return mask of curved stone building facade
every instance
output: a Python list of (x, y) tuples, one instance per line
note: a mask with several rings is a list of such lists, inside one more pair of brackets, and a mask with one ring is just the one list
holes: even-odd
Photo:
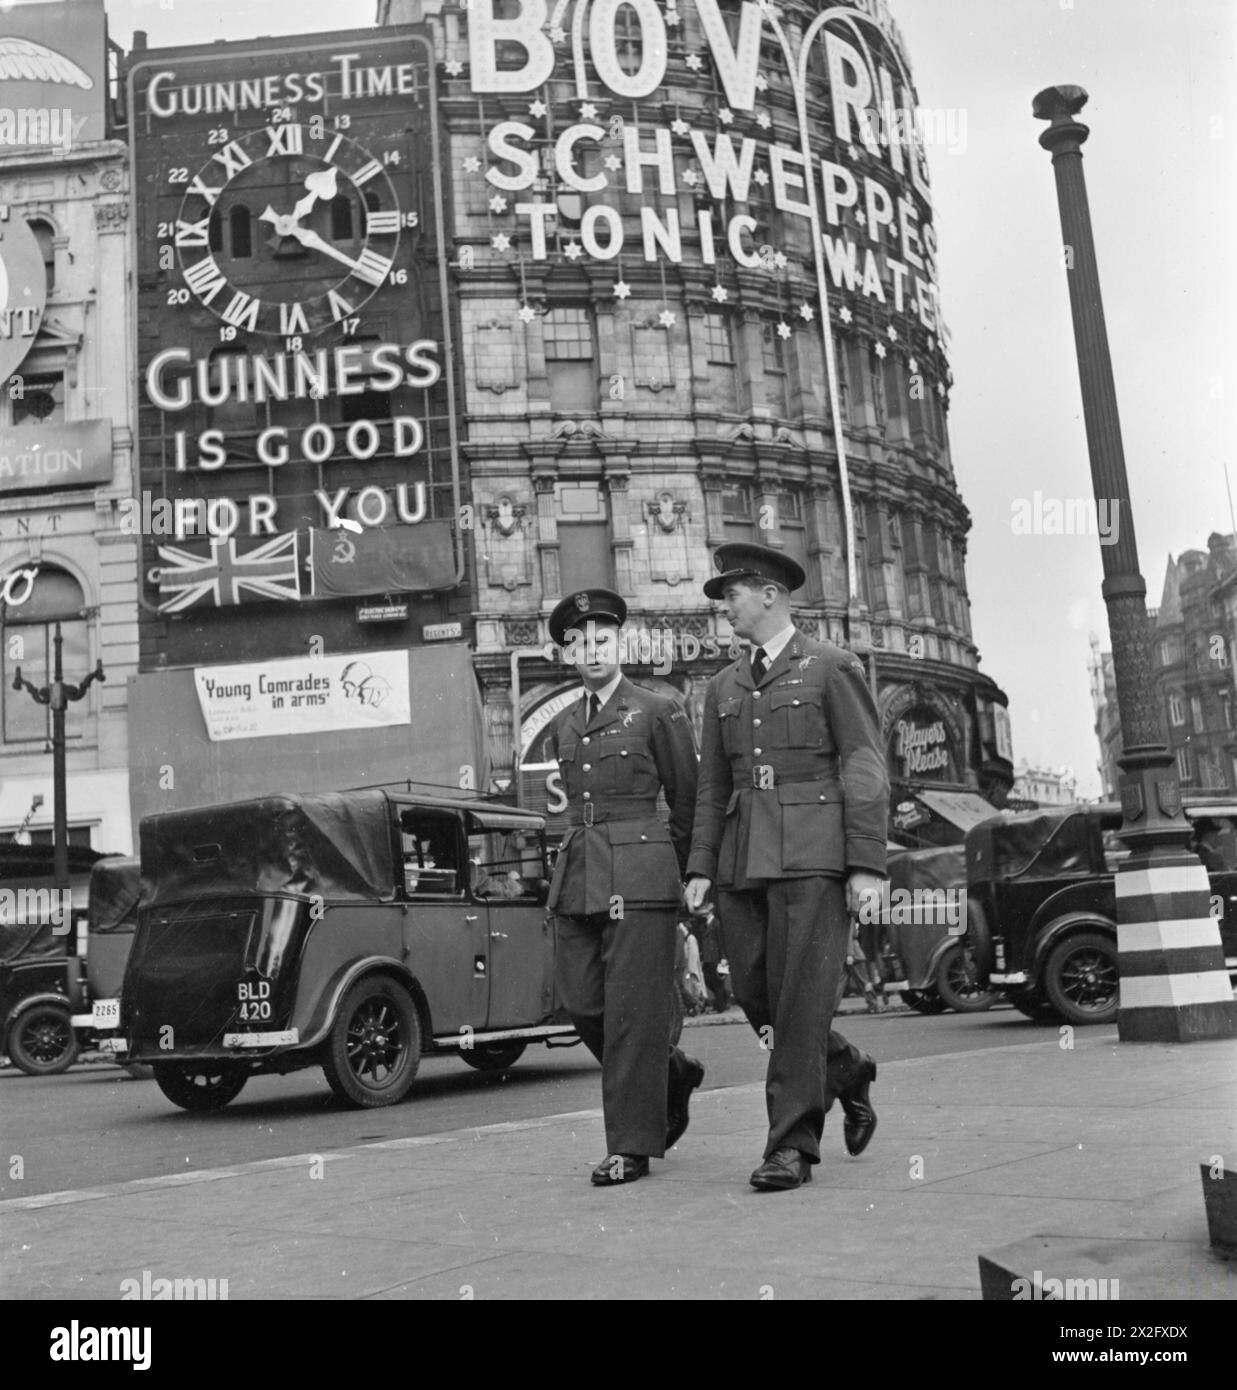
[(627, 597), (635, 635), (628, 662), (636, 679), (673, 688), (698, 712), (704, 683), (729, 657), (731, 634), (700, 590), (718, 543), (748, 537), (794, 554), (809, 574), (795, 609), (799, 627), (864, 654), (885, 727), (897, 807), (908, 824), (926, 815), (907, 800), (916, 792), (976, 790), (999, 802), (1013, 779), (1005, 695), (981, 672), (970, 623), (964, 564), (970, 518), (956, 485), (948, 444), (949, 367), (938, 293), (928, 154), (950, 134), (949, 114), (920, 108), (897, 27), (881, 0), (826, 8), (799, 0), (471, 0), (467, 7), (427, 0), (388, 0), (380, 23), (429, 22), (440, 62), (440, 113), (450, 194), (465, 449), (474, 498), (476, 665), (484, 696), (493, 785), (555, 812), (560, 801), (552, 769), (540, 763), (538, 733), (574, 691), (548, 640), (546, 618), (561, 594), (583, 584), (611, 584)]

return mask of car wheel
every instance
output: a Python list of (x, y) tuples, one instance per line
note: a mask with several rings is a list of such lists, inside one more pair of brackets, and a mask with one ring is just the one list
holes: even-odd
[(489, 1044), (479, 1043), (468, 1049), (461, 1048), (459, 1055), (464, 1062), (480, 1071), (504, 1071), (515, 1065), (526, 1050), (527, 1044), (526, 1040), (513, 1040)]
[(1081, 1025), (1112, 1022), (1118, 1011), (1119, 974), (1116, 942), (1112, 938), (1097, 932), (1083, 932), (1066, 938), (1053, 949), (1048, 958), (1044, 974), (1044, 983), (1049, 1000), (1067, 1021)]
[(1044, 1022), (1057, 1019), (1059, 1016), (1055, 1008), (1038, 989), (1028, 987), (1004, 990), (1005, 996), (1015, 1009), (1034, 1022)]
[(71, 1021), (70, 1007), (49, 1003), (29, 1006), (15, 1021), (10, 1032), (8, 1048), (10, 1059), (15, 1066), (28, 1075), (49, 1075), (67, 1071), (78, 1055), (78, 1043)]
[(935, 1015), (946, 1011), (947, 1006), (938, 994), (935, 988), (929, 988), (925, 990), (900, 990), (902, 1000), (911, 1008), (925, 1015)]
[(322, 1070), (336, 1095), (358, 1108), (376, 1108), (396, 1103), (406, 1095), (416, 1075), (420, 1059), (420, 1027), (415, 1007), (405, 988), (387, 977), (373, 977), (354, 983), (341, 1004), (327, 1044)]
[(990, 1009), (996, 997), (995, 992), (982, 987), (978, 982), (971, 954), (963, 942), (959, 941), (950, 946), (941, 957), (935, 976), (936, 989), (941, 999), (947, 1007), (961, 1013), (978, 1012)]
[(248, 1080), (249, 1072), (243, 1067), (229, 1062), (213, 1062), (193, 1064), (174, 1062), (154, 1063), (154, 1079), (165, 1097), (180, 1108), (195, 1112), (207, 1112), (223, 1108), (238, 1095)]

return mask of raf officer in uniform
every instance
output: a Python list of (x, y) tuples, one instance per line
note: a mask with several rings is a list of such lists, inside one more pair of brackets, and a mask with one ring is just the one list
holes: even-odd
[(849, 938), (849, 919), (869, 892), (879, 892), (885, 869), (889, 786), (874, 704), (859, 659), (834, 644), (803, 636), (792, 624), (789, 595), (806, 580), (801, 566), (782, 553), (755, 544), (727, 544), (714, 553), (719, 573), (704, 584), (705, 595), (721, 602), (732, 629), (752, 647), (710, 681), (704, 711), (698, 800), (688, 867), (687, 905), (698, 908), (716, 881), (722, 928), (735, 996), (769, 1052), (766, 1087), (769, 1133), (763, 1161), (749, 1179), (760, 1190), (784, 1190), (808, 1181), (819, 1156), (825, 1113), (836, 1097), (843, 1105), (845, 1147), (854, 1155), (865, 1149), (877, 1122), (867, 1094), (877, 1066), (830, 1028)]
[[(548, 757), (559, 761), (571, 826), (559, 850), (548, 903), (557, 918), (556, 976), (559, 992), (584, 1043), (601, 1063), (607, 1157), (591, 1174), (595, 1186), (617, 1185), (648, 1175), (650, 1157), (661, 1157), (687, 1129), (690, 1092), (703, 1080), (703, 1066), (670, 1045), (677, 921), (696, 796), (697, 764), (692, 727), (684, 710), (671, 698), (636, 686), (622, 674), (617, 639), (627, 611), (622, 597), (604, 588), (570, 594), (554, 608), (549, 632), (581, 674), (584, 697), (556, 719), (545, 741)], [(657, 815), (658, 792), (663, 792), (671, 814), (668, 826)]]

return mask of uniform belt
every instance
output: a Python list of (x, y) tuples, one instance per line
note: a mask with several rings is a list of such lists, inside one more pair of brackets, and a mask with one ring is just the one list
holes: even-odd
[(568, 823), (574, 827), (621, 821), (638, 821), (657, 816), (656, 801), (637, 800), (621, 801), (612, 798), (604, 805), (599, 805), (591, 800), (580, 805), (574, 804), (570, 807)]
[[(747, 780), (734, 779), (737, 788), (745, 789), (766, 790), (793, 783), (838, 782), (840, 777), (836, 768), (826, 771), (776, 773), (766, 764), (753, 764)], [(772, 780), (767, 783), (763, 782), (760, 768), (772, 774)]]

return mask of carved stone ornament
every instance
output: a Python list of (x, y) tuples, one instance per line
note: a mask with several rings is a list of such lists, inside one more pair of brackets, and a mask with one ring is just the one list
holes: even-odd
[(662, 492), (646, 503), (646, 513), (662, 532), (669, 534), (680, 528), (687, 509), (687, 502), (677, 501), (670, 492)]
[(1175, 818), (1180, 815), (1182, 806), (1180, 788), (1178, 782), (1173, 778), (1155, 780), (1156, 796), (1160, 811), (1169, 818)]
[(1120, 795), (1124, 818), (1129, 822), (1136, 822), (1143, 814), (1145, 809), (1142, 788), (1138, 782), (1126, 782), (1121, 786)]
[(497, 498), (496, 504), (487, 509), (486, 515), (493, 530), (505, 537), (509, 537), (522, 528), (523, 520), (526, 514), (525, 506), (518, 504), (507, 494)]
[(113, 192), (119, 189), (123, 183), (123, 173), (114, 167), (103, 171), (100, 176), (100, 185), (105, 191)]

